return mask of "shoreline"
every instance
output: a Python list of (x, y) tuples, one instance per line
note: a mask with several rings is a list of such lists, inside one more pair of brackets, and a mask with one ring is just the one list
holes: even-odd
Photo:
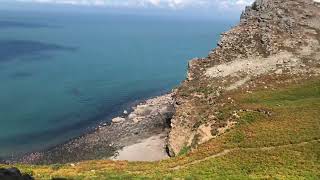
[(116, 155), (109, 159), (116, 161), (145, 161), (150, 162), (162, 160), (170, 158), (166, 150), (166, 144), (168, 133), (169, 132), (163, 132), (163, 133), (149, 137), (150, 138), (143, 139), (139, 142), (132, 145), (126, 146), (121, 149), (117, 151)]
[[(81, 126), (76, 125), (66, 128), (64, 132), (68, 131), (72, 131), (81, 129), (80, 133), (78, 133), (59, 142), (50, 144), (44, 148), (35, 148), (23, 151), (21, 151), (0, 156), (0, 163), (5, 164), (11, 164), (14, 162), (21, 162), (18, 160), (27, 155), (34, 153), (42, 152), (46, 152), (51, 150), (57, 147), (79, 138), (96, 131), (100, 128), (106, 126), (110, 126), (111, 122), (114, 117), (122, 117), (126, 114), (123, 113), (124, 110), (130, 113), (133, 111), (133, 108), (140, 104), (144, 104), (147, 100), (152, 99), (166, 95), (171, 94), (170, 90), (159, 90), (152, 93), (148, 93), (147, 95), (143, 96), (133, 96), (126, 101), (121, 103), (116, 104), (114, 108), (105, 111), (104, 115), (101, 115), (97, 118), (92, 118), (89, 120), (94, 122), (92, 123), (85, 122), (86, 125), (79, 125)], [(61, 132), (55, 134), (59, 135), (64, 131), (59, 131)]]
[[(169, 157), (163, 154), (156, 159), (150, 154), (165, 152), (166, 136), (167, 138), (170, 126), (170, 121), (174, 113), (174, 106), (173, 93), (169, 93), (144, 100), (137, 100), (136, 103), (130, 103), (134, 106), (129, 109), (125, 109), (121, 116), (116, 117), (111, 120), (99, 122), (96, 127), (80, 136), (72, 139), (66, 142), (43, 151), (28, 153), (17, 158), (5, 162), (9, 164), (15, 163), (32, 164), (46, 164), (67, 163), (71, 163), (88, 160), (107, 159), (116, 160), (116, 156), (124, 152), (128, 155), (128, 151), (133, 147), (134, 151), (129, 155), (133, 157), (138, 157), (142, 151), (137, 150), (137, 144), (143, 145), (140, 147), (143, 148), (145, 154), (149, 152), (145, 149), (149, 149), (150, 158), (149, 159), (142, 155), (141, 161), (149, 161), (165, 159)], [(122, 160), (131, 160), (121, 157), (123, 156), (117, 156)], [(161, 150), (161, 145), (163, 146)]]

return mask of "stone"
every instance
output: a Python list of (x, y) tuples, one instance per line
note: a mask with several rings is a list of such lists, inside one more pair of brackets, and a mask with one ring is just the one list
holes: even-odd
[(34, 180), (34, 178), (27, 174), (22, 174), (19, 169), (15, 168), (10, 168), (6, 169), (4, 168), (0, 168), (0, 179), (7, 180), (5, 179), (10, 180)]
[(113, 118), (112, 121), (114, 123), (121, 123), (125, 121), (125, 118), (117, 117), (115, 118)]
[(132, 120), (138, 116), (134, 113), (131, 113), (128, 117), (129, 120)]

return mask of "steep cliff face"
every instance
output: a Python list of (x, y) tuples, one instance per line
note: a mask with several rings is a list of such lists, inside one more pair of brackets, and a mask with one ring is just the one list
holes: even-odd
[[(229, 31), (223, 34), (217, 48), (212, 51), (207, 58), (194, 59), (189, 62), (189, 69), (187, 78), (176, 91), (175, 95), (176, 103), (176, 113), (173, 118), (171, 124), (172, 128), (169, 136), (168, 145), (171, 156), (177, 155), (185, 147), (192, 148), (217, 136), (223, 133), (229, 128), (236, 124), (239, 117), (238, 112), (243, 110), (238, 107), (236, 102), (229, 95), (235, 93), (247, 93), (249, 94), (258, 89), (269, 89), (318, 76), (320, 72), (320, 5), (317, 1), (311, 0), (257, 0), (242, 13), (240, 24)], [(258, 111), (269, 112), (259, 109), (255, 109)]]

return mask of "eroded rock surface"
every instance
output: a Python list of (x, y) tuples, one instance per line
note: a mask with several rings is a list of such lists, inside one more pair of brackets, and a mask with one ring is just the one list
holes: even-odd
[[(238, 120), (236, 102), (228, 97), (228, 94), (235, 92), (249, 93), (257, 89), (262, 88), (268, 89), (283, 84), (299, 81), (320, 75), (320, 4), (315, 0), (256, 0), (251, 7), (247, 7), (241, 16), (240, 24), (229, 31), (223, 34), (217, 48), (212, 51), (207, 58), (193, 59), (189, 64), (189, 69), (186, 80), (176, 91), (176, 112), (171, 124), (172, 128), (169, 136), (168, 147), (172, 156), (177, 155), (183, 147), (189, 146), (194, 147), (215, 137), (224, 132), (226, 128), (230, 128), (234, 122)], [(234, 111), (223, 114), (222, 109), (227, 105), (233, 107)]]

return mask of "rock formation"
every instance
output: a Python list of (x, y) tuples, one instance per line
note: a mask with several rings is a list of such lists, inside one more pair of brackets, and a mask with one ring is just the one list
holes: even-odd
[[(176, 101), (175, 105), (176, 111), (171, 123), (172, 128), (169, 136), (168, 145), (171, 156), (177, 155), (183, 147), (196, 147), (197, 145), (217, 136), (234, 125), (237, 121), (237, 111), (241, 111), (236, 106), (237, 103), (227, 95), (234, 92), (248, 93), (261, 88), (266, 89), (292, 82), (299, 81), (315, 76), (319, 76), (320, 72), (320, 5), (317, 1), (311, 0), (258, 0), (249, 7), (247, 7), (241, 16), (240, 24), (229, 31), (223, 34), (217, 48), (212, 51), (207, 58), (193, 59), (189, 64), (189, 68), (187, 78), (176, 91), (175, 97)], [(232, 104), (233, 109), (227, 113), (222, 111), (226, 104)]]
[(6, 169), (4, 168), (0, 168), (0, 179), (3, 180), (33, 180), (34, 178), (27, 174), (22, 174), (19, 169), (15, 168), (10, 168)]

